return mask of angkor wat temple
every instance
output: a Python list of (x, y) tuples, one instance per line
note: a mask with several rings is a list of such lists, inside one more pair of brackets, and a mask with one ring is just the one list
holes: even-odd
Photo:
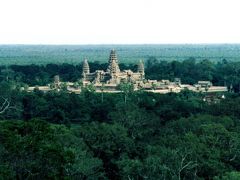
[[(213, 86), (210, 81), (199, 81), (193, 85), (186, 84), (182, 84), (180, 78), (175, 78), (174, 81), (166, 80), (150, 80), (145, 78), (144, 63), (140, 60), (137, 67), (137, 72), (133, 72), (132, 70), (120, 70), (117, 55), (115, 50), (111, 50), (108, 62), (108, 66), (106, 70), (97, 70), (91, 73), (89, 65), (86, 59), (83, 61), (82, 76), (80, 80), (81, 85), (77, 82), (61, 82), (61, 78), (57, 74), (54, 78), (53, 84), (49, 84), (46, 86), (38, 86), (37, 88), (42, 91), (60, 90), (63, 86), (67, 91), (77, 93), (81, 93), (82, 90), (81, 87), (87, 87), (92, 86), (96, 92), (119, 92), (122, 90), (118, 87), (122, 83), (126, 83), (131, 84), (134, 90), (140, 90), (148, 91), (156, 93), (167, 93), (171, 92), (178, 93), (184, 90), (188, 90), (196, 92), (223, 92), (228, 91), (227, 87), (223, 86)], [(27, 91), (32, 91), (37, 87), (29, 87)]]
[(83, 69), (82, 76), (83, 84), (86, 85), (91, 83), (95, 85), (94, 86), (98, 87), (103, 85), (107, 87), (113, 87), (118, 85), (122, 82), (128, 83), (127, 82), (131, 83), (135, 85), (142, 86), (143, 84), (144, 79), (145, 75), (144, 70), (144, 65), (142, 61), (139, 62), (137, 72), (133, 72), (132, 70), (123, 70), (121, 71), (119, 67), (117, 55), (115, 50), (111, 50), (108, 63), (108, 67), (105, 71), (103, 70), (97, 70), (94, 72), (90, 72), (90, 68), (88, 63), (86, 59), (84, 60), (83, 65)]

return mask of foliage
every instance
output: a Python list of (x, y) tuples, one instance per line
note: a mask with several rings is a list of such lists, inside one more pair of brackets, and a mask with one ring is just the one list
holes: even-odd
[(43, 121), (36, 120), (32, 120), (28, 122), (18, 121), (13, 122), (7, 121), (1, 122), (0, 136), (1, 140), (1, 153), (0, 160), (1, 162), (0, 177), (13, 177), (17, 179), (60, 179), (64, 177), (70, 177), (81, 178), (88, 177), (92, 179), (103, 176), (103, 173), (101, 172), (102, 164), (101, 160), (95, 158), (89, 153), (86, 144), (80, 139), (73, 135), (73, 133), (64, 126), (55, 126)]
[(47, 64), (51, 63), (58, 64), (66, 63), (71, 64), (78, 64), (81, 58), (82, 60), (86, 57), (92, 62), (98, 61), (102, 63), (106, 62), (108, 58), (110, 50), (114, 48), (117, 50), (120, 62), (125, 63), (136, 63), (140, 58), (145, 60), (149, 58), (159, 60), (168, 61), (182, 61), (187, 58), (191, 57), (195, 57), (199, 60), (208, 59), (210, 58), (214, 61), (221, 61), (224, 56), (229, 61), (239, 61), (239, 44), (231, 44), (209, 45), (205, 44), (199, 45), (184, 44), (174, 45), (149, 45), (151, 44), (143, 45), (110, 45), (0, 45), (0, 63), (3, 65), (16, 64), (20, 65), (35, 64)]
[[(170, 62), (160, 61), (151, 56), (146, 69), (148, 77), (159, 79), (165, 78), (172, 79), (177, 76), (182, 78), (183, 83), (194, 83), (198, 80), (211, 80), (217, 85), (232, 84), (235, 92), (225, 93), (225, 99), (221, 99), (218, 103), (207, 104), (202, 98), (207, 94), (202, 94), (186, 91), (179, 93), (160, 94), (141, 91), (133, 91), (131, 84), (125, 83), (120, 84), (121, 93), (97, 93), (92, 85), (83, 88), (81, 80), (74, 85), (84, 91), (79, 95), (65, 91), (66, 86), (61, 87), (60, 91), (52, 91), (44, 93), (38, 90), (28, 92), (21, 88), (27, 84), (33, 85), (50, 83), (53, 76), (59, 74), (63, 81), (75, 81), (80, 77), (81, 66), (65, 64), (60, 65), (50, 64), (43, 66), (36, 65), (22, 66), (13, 65), (9, 68), (1, 67), (0, 80), (0, 104), (4, 103), (6, 98), (10, 104), (9, 108), (0, 115), (0, 179), (157, 179), (239, 179), (240, 163), (240, 97), (238, 92), (239, 76), (239, 62), (230, 62), (224, 61), (216, 64), (206, 60), (198, 62), (192, 58), (181, 62), (175, 61)], [(105, 67), (106, 64), (92, 63), (94, 68)], [(121, 65), (134, 69), (133, 65)], [(210, 94), (217, 97), (223, 94)]]

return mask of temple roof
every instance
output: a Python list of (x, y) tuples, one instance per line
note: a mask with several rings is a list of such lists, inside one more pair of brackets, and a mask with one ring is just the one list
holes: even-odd
[(91, 72), (90, 71), (89, 65), (86, 58), (85, 60), (84, 58), (83, 65), (83, 72), (87, 74)]
[(143, 73), (144, 73), (144, 65), (142, 61), (143, 60), (140, 60), (138, 66), (138, 72)]
[(112, 73), (112, 70), (114, 70), (113, 74), (114, 73), (119, 73), (120, 71), (120, 69), (118, 63), (117, 55), (115, 50), (113, 50), (115, 49), (111, 50), (109, 58), (109, 63), (107, 71), (111, 73)]

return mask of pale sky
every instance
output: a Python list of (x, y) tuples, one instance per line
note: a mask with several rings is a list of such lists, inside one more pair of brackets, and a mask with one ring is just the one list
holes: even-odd
[(0, 44), (155, 44), (188, 43), (240, 43), (240, 0), (0, 0)]

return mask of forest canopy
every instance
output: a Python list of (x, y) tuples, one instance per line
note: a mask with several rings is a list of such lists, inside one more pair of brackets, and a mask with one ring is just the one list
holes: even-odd
[[(213, 179), (217, 180), (224, 179), (238, 179), (240, 175), (240, 98), (239, 94), (240, 74), (240, 63), (224, 61), (216, 63), (207, 60), (197, 61), (192, 58), (181, 62), (176, 61), (168, 62), (151, 57), (145, 63), (147, 79), (167, 79), (171, 80), (175, 77), (181, 78), (182, 82), (192, 84), (200, 80), (210, 80), (216, 85), (222, 85), (233, 86), (233, 92), (227, 92), (222, 99), (222, 93), (196, 93), (189, 91), (178, 93), (161, 94), (139, 91), (129, 91), (127, 101), (124, 97), (124, 93), (98, 93), (86, 89), (80, 94), (69, 93), (63, 90), (44, 93), (38, 90), (27, 92), (20, 89), (24, 86), (45, 85), (52, 82), (53, 75), (59, 74), (62, 81), (77, 81), (81, 76), (81, 65), (61, 64), (33, 65), (21, 65), (1, 66), (0, 81), (1, 106), (0, 113), (0, 179), (157, 179)], [(106, 68), (106, 64), (90, 63), (91, 71)], [(121, 64), (119, 68), (136, 70), (136, 66), (132, 64)], [(212, 97), (218, 101), (202, 101), (208, 96)]]

